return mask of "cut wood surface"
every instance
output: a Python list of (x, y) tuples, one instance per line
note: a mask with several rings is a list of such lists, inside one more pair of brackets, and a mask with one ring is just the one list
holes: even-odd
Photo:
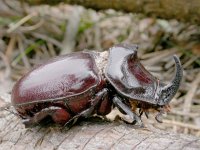
[[(114, 122), (94, 121), (94, 118), (87, 121), (84, 121), (74, 126), (69, 130), (61, 129), (63, 128), (58, 126), (52, 125), (45, 127), (40, 126), (29, 128), (25, 128), (20, 119), (7, 111), (0, 109), (0, 150), (17, 149), (21, 150), (28, 149), (28, 150), (35, 149), (46, 149), (50, 150), (61, 149), (65, 150), (76, 149), (80, 150), (85, 149), (99, 149), (103, 150), (108, 149), (120, 149), (118, 150), (127, 149), (125, 150), (134, 149), (159, 149), (157, 150), (166, 149), (178, 149), (182, 150), (191, 149), (200, 149), (200, 139), (196, 137), (180, 134), (171, 133), (155, 129), (156, 128), (136, 128), (132, 125), (127, 125), (123, 123), (118, 122)], [(1, 105), (6, 102), (2, 102), (3, 99), (1, 98)], [(10, 100), (6, 100), (7, 102)]]
[(88, 8), (92, 8), (98, 10), (111, 8), (116, 10), (120, 10), (128, 12), (138, 13), (142, 13), (148, 16), (158, 17), (168, 19), (176, 19), (188, 22), (197, 23), (199, 24), (200, 20), (200, 1), (198, 0), (189, 0), (191, 1), (185, 0), (163, 0), (159, 1), (155, 0), (107, 0), (55, 0), (51, 1), (41, 0), (26, 0), (31, 4), (49, 4), (53, 5), (62, 2), (70, 4), (74, 4), (81, 5)]

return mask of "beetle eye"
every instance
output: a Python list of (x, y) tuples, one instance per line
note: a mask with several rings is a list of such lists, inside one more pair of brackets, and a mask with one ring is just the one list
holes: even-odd
[(131, 56), (131, 60), (133, 60), (137, 59), (137, 55), (133, 54)]

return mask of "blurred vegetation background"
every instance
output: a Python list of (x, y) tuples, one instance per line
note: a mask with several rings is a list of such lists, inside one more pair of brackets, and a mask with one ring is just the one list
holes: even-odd
[(158, 128), (180, 133), (191, 134), (196, 136), (200, 136), (200, 50), (200, 27), (196, 24), (180, 22), (174, 19), (168, 20), (159, 19), (152, 17), (151, 18), (141, 14), (125, 13), (110, 9), (101, 11), (97, 11), (90, 9), (86, 9), (80, 6), (73, 6), (65, 4), (59, 4), (55, 6), (43, 5), (32, 6), (19, 1), (7, 0), (1, 0), (0, 3), (0, 94), (10, 93), (13, 85), (22, 75), (29, 71), (32, 67), (58, 55), (63, 55), (75, 51), (89, 50), (104, 51), (109, 49), (109, 47), (122, 42), (139, 44), (139, 49), (138, 54), (145, 67), (161, 80), (170, 81), (173, 75), (174, 69), (174, 63), (171, 55), (176, 54), (180, 57), (184, 70), (184, 77), (179, 91), (171, 103), (171, 111), (165, 116), (163, 124), (159, 124), (154, 119), (152, 114), (149, 120), (143, 119), (148, 123)]

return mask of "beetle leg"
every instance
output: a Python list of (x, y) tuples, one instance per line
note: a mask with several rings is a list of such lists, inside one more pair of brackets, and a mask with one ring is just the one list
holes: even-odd
[(162, 120), (162, 116), (165, 112), (169, 112), (170, 110), (170, 106), (169, 105), (165, 105), (164, 107), (159, 108), (159, 110), (157, 111), (159, 111), (155, 118), (159, 123), (160, 123), (164, 122)]
[(114, 97), (113, 100), (114, 105), (115, 104), (118, 109), (122, 109), (125, 113), (126, 111), (126, 114), (130, 116), (132, 118), (133, 122), (139, 123), (140, 127), (141, 126), (142, 128), (143, 124), (139, 116), (136, 115), (138, 114), (136, 114), (132, 111), (131, 110), (127, 105), (125, 105), (119, 97)]
[[(65, 109), (57, 107), (51, 107), (44, 109), (37, 113), (32, 117), (27, 119), (24, 119), (23, 122), (26, 128), (27, 127), (33, 126), (37, 124), (43, 123), (43, 121), (46, 123), (45, 121), (53, 120), (55, 123), (64, 124), (68, 119), (69, 121), (70, 115)], [(48, 120), (46, 120), (46, 118), (48, 119), (48, 117), (52, 117)]]
[(97, 115), (104, 116), (110, 113), (112, 108), (112, 102), (109, 98), (109, 95), (107, 94), (105, 94), (105, 97), (104, 95), (99, 105), (98, 106), (96, 113)]
[(142, 116), (144, 112), (140, 107), (139, 112), (139, 116), (141, 119), (141, 115)]
[(157, 122), (162, 123), (163, 121), (162, 120), (162, 116), (164, 113), (165, 112), (161, 110), (156, 116), (155, 118)]
[(147, 111), (145, 111), (145, 115), (148, 120), (149, 117), (149, 112)]
[(140, 108), (139, 111), (139, 113), (140, 119), (142, 115), (145, 114), (145, 115), (148, 120), (149, 116), (149, 112), (148, 109), (144, 109)]
[(83, 111), (69, 120), (64, 126), (68, 125), (72, 126), (80, 117), (88, 118), (89, 117), (93, 114), (96, 109), (96, 108), (101, 102), (107, 94), (108, 93), (107, 89), (103, 89), (103, 90), (99, 92), (94, 96), (95, 98), (91, 100), (92, 103), (90, 107), (87, 109)]
[(165, 112), (165, 109), (163, 108), (159, 108), (161, 109), (157, 111), (159, 111), (155, 118), (157, 122), (162, 123), (163, 122), (162, 120), (162, 116)]
[(33, 126), (37, 124), (41, 124), (39, 123), (48, 116), (52, 114), (54, 111), (52, 110), (47, 110), (45, 111), (41, 112), (43, 113), (38, 113), (33, 116), (33, 117), (26, 119), (24, 119), (22, 120), (24, 125), (26, 126), (24, 127), (28, 127)]

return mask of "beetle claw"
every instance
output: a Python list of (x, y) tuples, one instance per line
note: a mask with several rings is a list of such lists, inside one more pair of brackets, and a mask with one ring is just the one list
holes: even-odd
[(142, 115), (143, 115), (144, 111), (140, 111), (139, 114), (140, 119)]
[(149, 113), (150, 112), (146, 111), (144, 113), (148, 120), (149, 116)]
[(156, 116), (155, 118), (157, 122), (162, 123), (163, 123), (162, 118), (163, 112), (161, 110)]
[[(138, 128), (143, 128), (144, 126), (143, 122), (142, 121), (139, 117), (135, 117), (133, 118), (127, 119), (127, 117), (124, 117), (128, 115), (123, 115), (125, 116), (121, 118), (126, 124), (131, 124), (132, 125), (140, 127)], [(130, 117), (130, 116), (129, 115), (129, 117)], [(131, 119), (131, 120), (130, 121), (130, 119)]]
[(138, 126), (140, 127), (144, 127), (144, 125), (141, 119), (138, 117), (136, 120), (136, 124), (140, 125)]
[(79, 116), (75, 116), (72, 118), (64, 124), (63, 129), (66, 127), (68, 127), (69, 130), (75, 123), (76, 123), (79, 118)]

